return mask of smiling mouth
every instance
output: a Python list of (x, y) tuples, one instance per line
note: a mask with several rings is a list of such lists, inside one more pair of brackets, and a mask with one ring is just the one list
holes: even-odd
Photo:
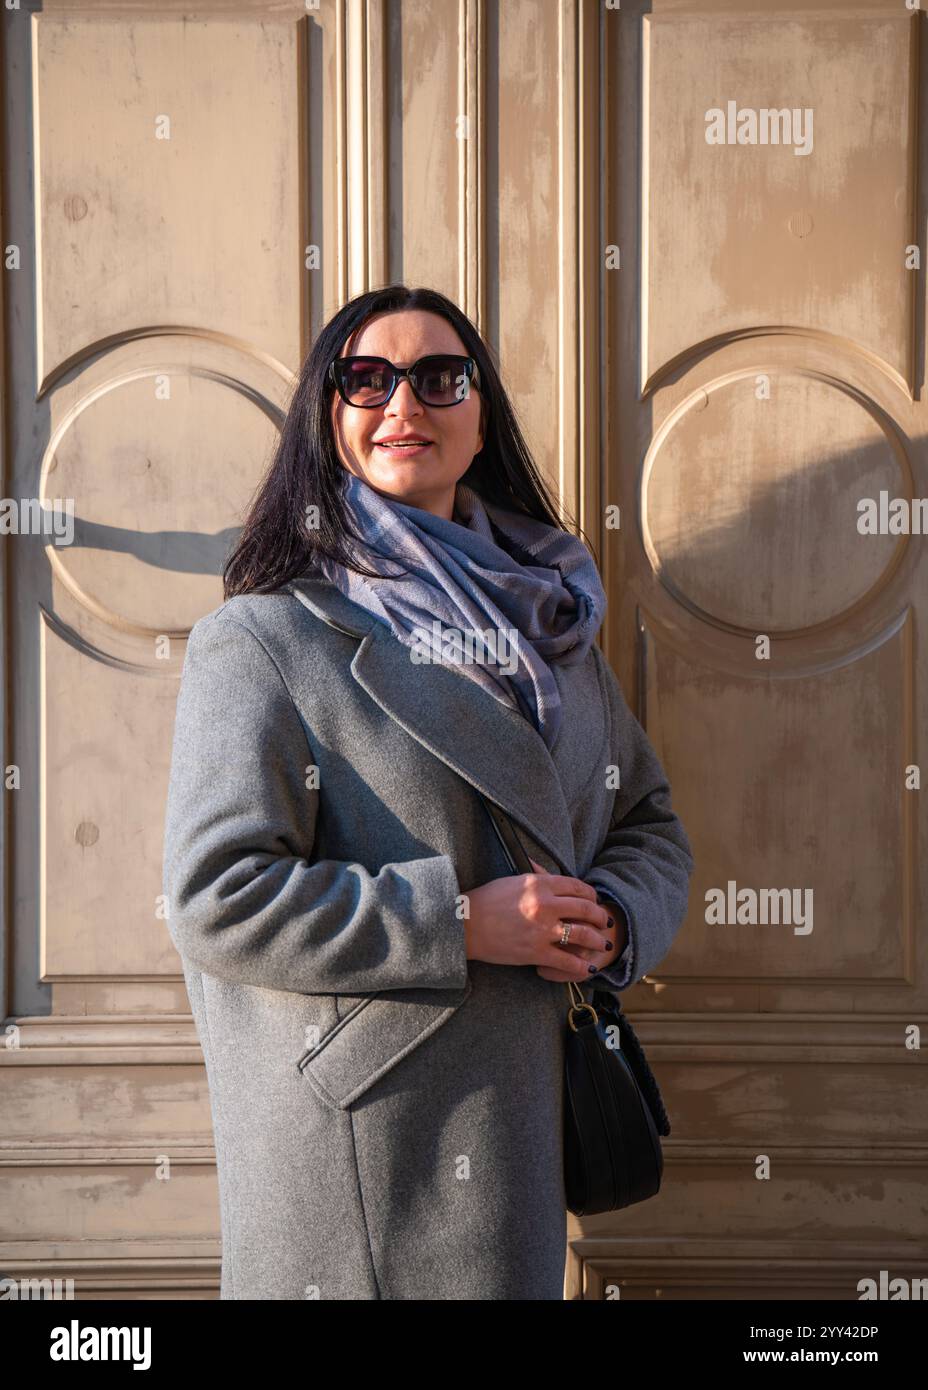
[(377, 442), (376, 447), (387, 450), (399, 454), (416, 452), (431, 446), (431, 441), (419, 440), (411, 440), (411, 441), (399, 443), (382, 442)]

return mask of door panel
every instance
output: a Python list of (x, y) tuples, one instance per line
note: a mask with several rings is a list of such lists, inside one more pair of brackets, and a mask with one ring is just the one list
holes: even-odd
[[(605, 271), (609, 500), (620, 504), (620, 528), (605, 533), (611, 607), (607, 654), (638, 698), (638, 713), (671, 776), (675, 807), (690, 832), (696, 860), (688, 921), (658, 973), (628, 994), (628, 1006), (667, 1096), (673, 1128), (660, 1200), (583, 1229), (597, 1240), (595, 1261), (575, 1261), (576, 1291), (595, 1298), (617, 1284), (625, 1297), (858, 1297), (857, 1281), (881, 1268), (912, 1278), (924, 1264), (926, 1229), (923, 1178), (928, 1102), (910, 1026), (924, 1018), (928, 983), (917, 947), (925, 916), (917, 866), (925, 835), (910, 775), (923, 740), (924, 658), (916, 638), (925, 585), (921, 535), (859, 532), (860, 500), (925, 494), (924, 297), (917, 229), (924, 227), (921, 18), (896, 5), (806, 8), (801, 5), (626, 4), (604, 34), (607, 81), (606, 241), (621, 248), (621, 272)], [(762, 107), (785, 112), (778, 143), (761, 143)], [(714, 107), (724, 113), (722, 144), (706, 141)]]

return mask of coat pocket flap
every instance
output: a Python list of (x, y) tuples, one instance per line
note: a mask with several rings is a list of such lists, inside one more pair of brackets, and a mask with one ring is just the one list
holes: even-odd
[(355, 1007), (296, 1064), (326, 1104), (345, 1110), (387, 1072), (448, 1020), (467, 998), (473, 987), (469, 978), (464, 988), (435, 990), (415, 989), (391, 991), (373, 995)]

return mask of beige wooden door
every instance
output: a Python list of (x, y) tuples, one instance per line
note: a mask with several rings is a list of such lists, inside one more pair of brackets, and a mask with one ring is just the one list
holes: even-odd
[[(663, 1086), (674, 1125), (658, 1200), (571, 1226), (567, 1297), (857, 1296), (856, 1281), (883, 1268), (907, 1277), (924, 1264), (925, 1098), (907, 1030), (924, 1016), (925, 970), (919, 958), (918, 791), (906, 789), (906, 769), (918, 763), (920, 538), (857, 532), (859, 498), (923, 494), (924, 278), (909, 248), (921, 246), (919, 17), (894, 2), (808, 16), (805, 5), (559, 0), (321, 0), (83, 3), (47, 0), (39, 12), (7, 10), (3, 24), (4, 482), (7, 517), (28, 518), (30, 500), (67, 501), (46, 533), (4, 533), (3, 1005), (7, 1045), (0, 1052), (0, 1275), (73, 1278), (78, 1298), (217, 1296), (218, 1206), (203, 1063), (161, 900), (161, 835), (177, 680), (190, 624), (221, 601), (220, 567), (266, 460), (300, 360), (319, 325), (349, 294), (392, 280), (431, 285), (455, 298), (493, 342), (531, 447), (600, 550), (611, 601), (604, 646), (666, 765), (698, 858), (688, 922), (657, 976), (626, 996)], [(812, 108), (812, 148), (705, 142), (706, 111), (739, 109)], [(813, 894), (813, 928), (707, 922), (704, 894), (727, 885)]]
[(670, 1100), (667, 1182), (658, 1201), (585, 1224), (576, 1277), (591, 1297), (616, 1284), (624, 1297), (858, 1298), (860, 1279), (925, 1274), (927, 1087), (913, 1028), (926, 1017), (924, 821), (914, 783), (925, 738), (926, 654), (916, 638), (926, 599), (925, 535), (860, 534), (861, 501), (928, 495), (924, 390), (925, 284), (923, 82), (917, 43), (925, 20), (898, 4), (655, 4), (627, 5), (605, 25), (604, 242), (621, 250), (621, 270), (603, 269), (608, 499), (620, 506), (620, 529), (608, 531), (605, 555), (612, 604), (608, 651), (671, 775), (676, 809), (692, 833), (697, 864), (686, 927), (655, 978), (625, 997)]

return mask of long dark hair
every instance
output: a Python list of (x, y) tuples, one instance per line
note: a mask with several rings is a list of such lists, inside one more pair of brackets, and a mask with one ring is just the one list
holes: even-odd
[[(559, 520), (555, 503), (528, 450), (487, 345), (464, 312), (438, 291), (395, 284), (359, 295), (344, 305), (320, 331), (303, 364), (271, 463), (250, 508), (241, 535), (223, 570), (224, 598), (249, 592), (269, 592), (314, 569), (318, 556), (324, 556), (361, 574), (372, 575), (349, 550), (349, 538), (364, 544), (349, 520), (342, 494), (347, 472), (337, 452), (330, 412), (332, 386), (327, 379), (328, 366), (340, 354), (345, 341), (371, 317), (386, 312), (419, 309), (442, 315), (455, 329), (469, 354), (477, 361), (484, 416), (484, 444), (461, 479), (484, 500), (533, 517), (559, 529), (569, 529)], [(306, 526), (311, 515), (319, 525)]]

